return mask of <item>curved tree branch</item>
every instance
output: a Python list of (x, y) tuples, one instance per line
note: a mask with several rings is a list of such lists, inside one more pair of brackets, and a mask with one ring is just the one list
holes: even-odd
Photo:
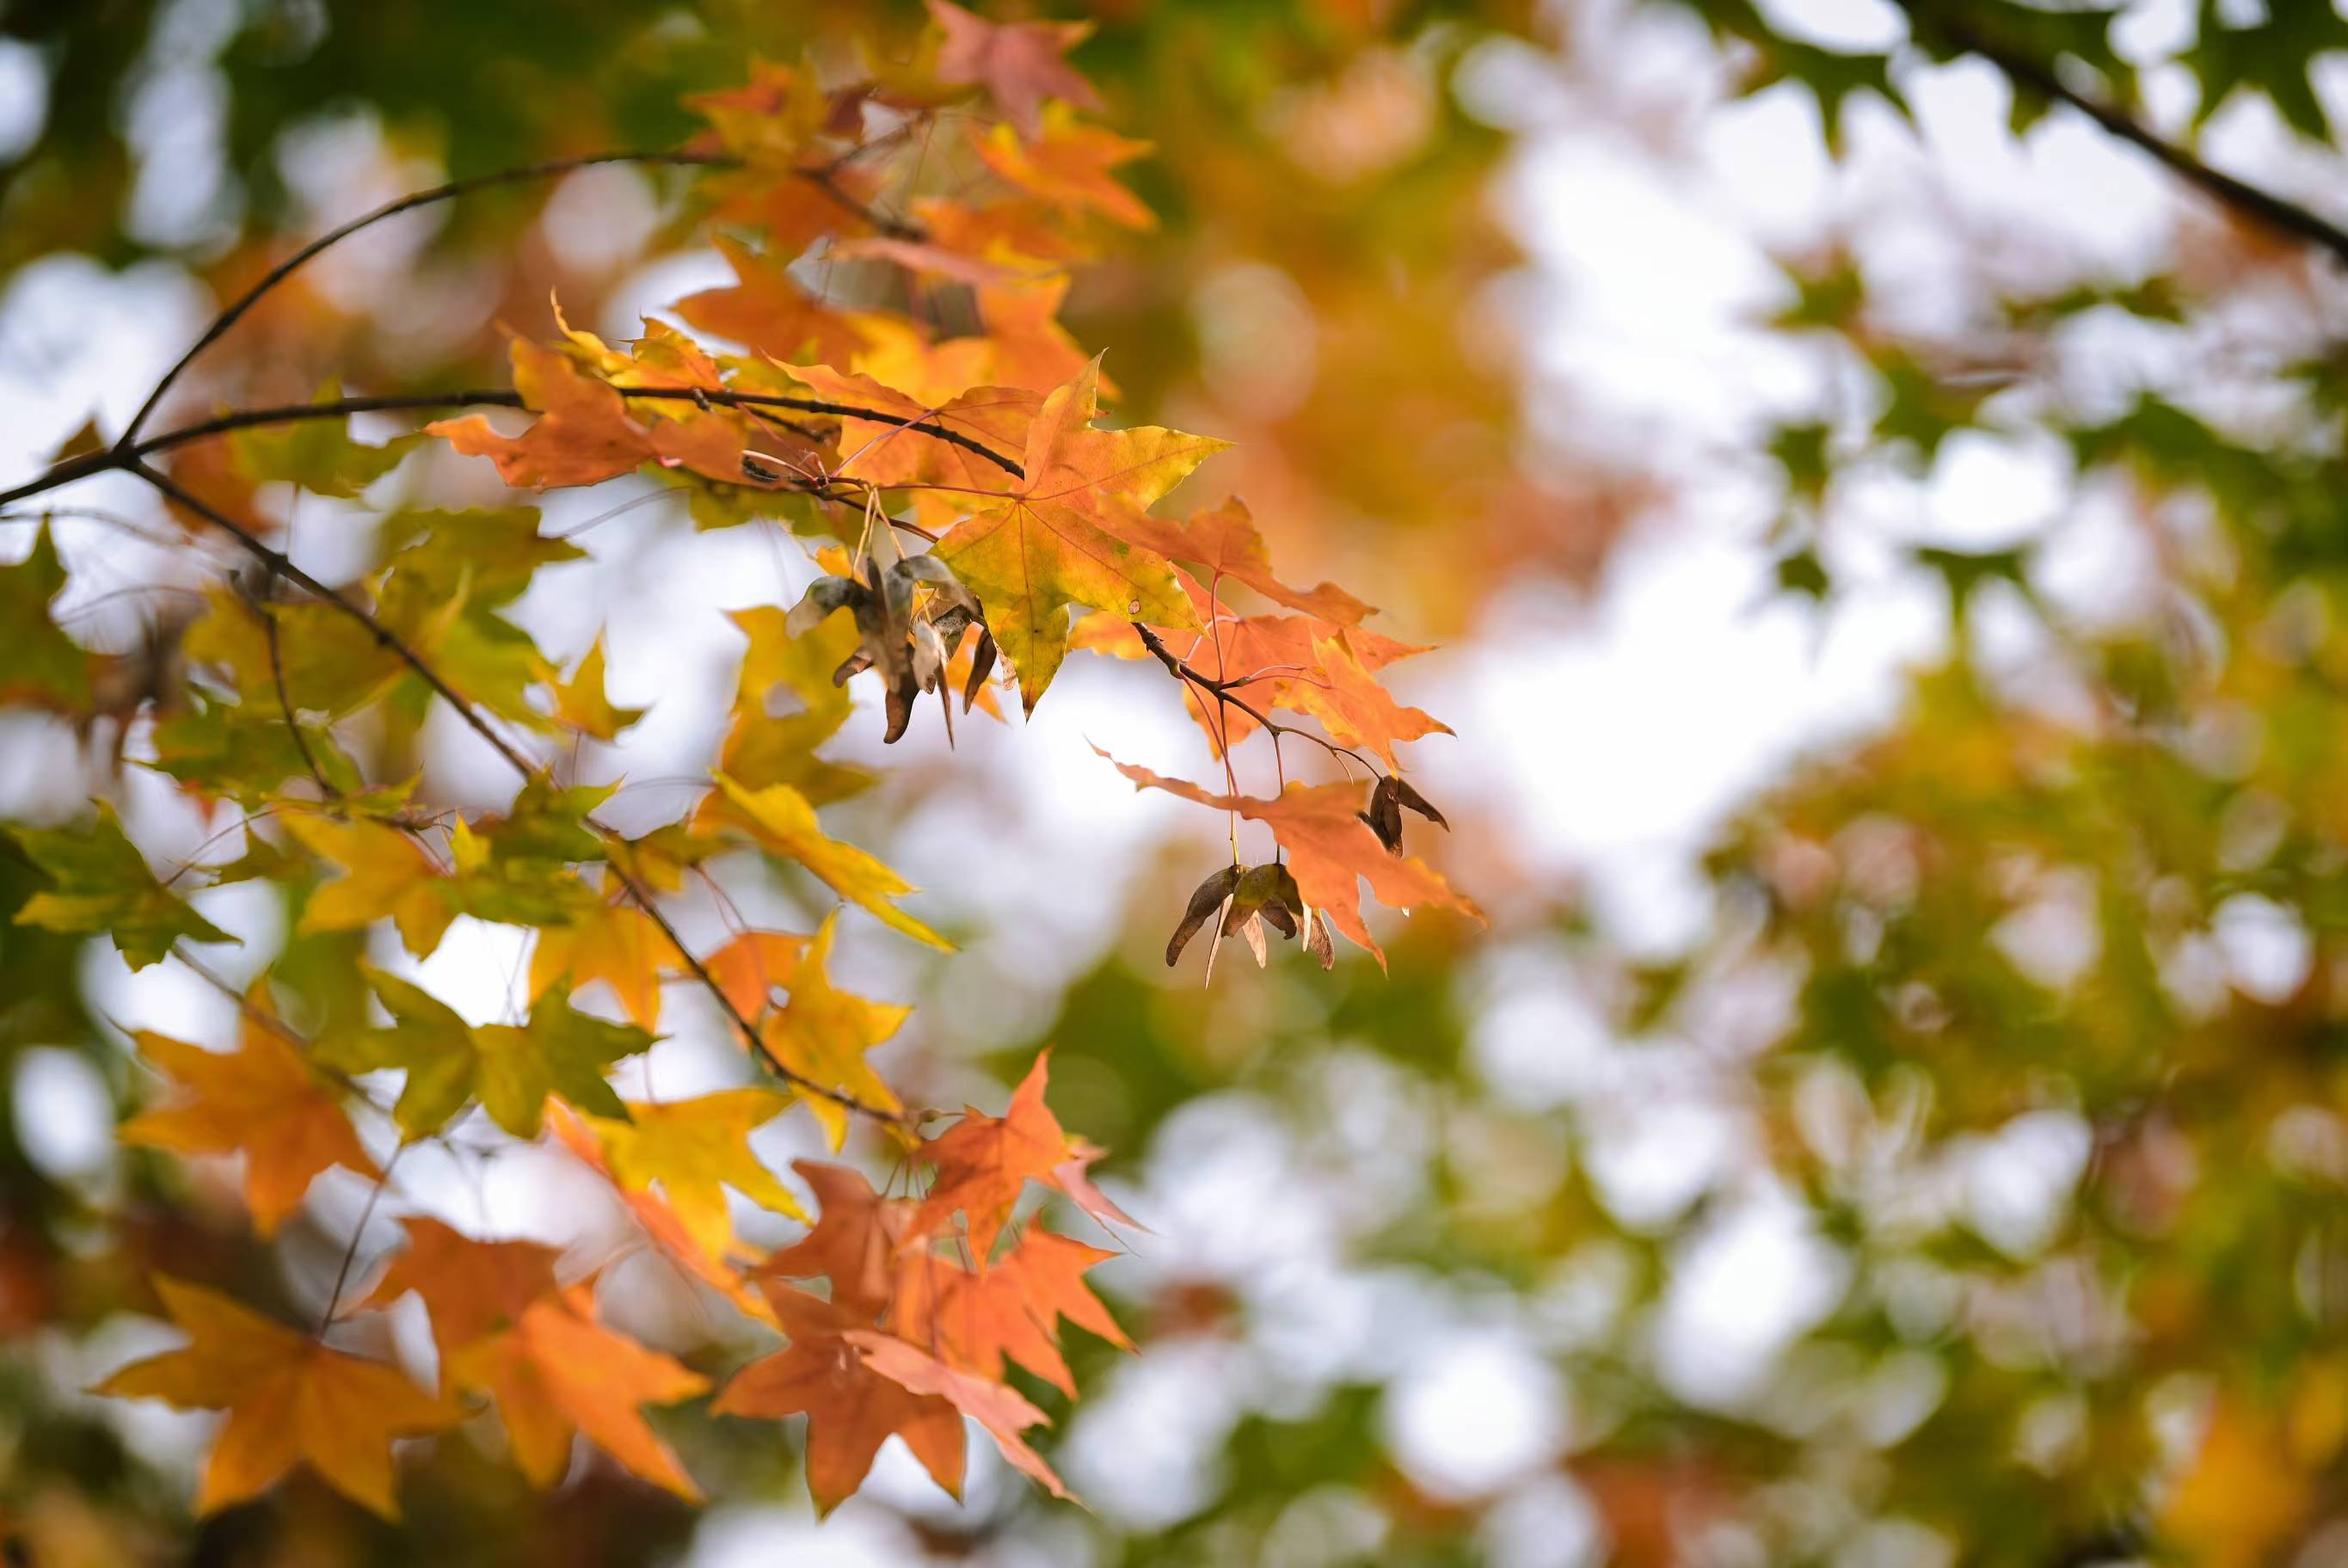
[(2187, 149), (2160, 136), (2125, 111), (2090, 98), (2066, 85), (2049, 63), (2031, 57), (1993, 39), (1935, 0), (1898, 0), (1918, 29), (1935, 33), (1955, 46), (1988, 60), (2015, 85), (2080, 111), (2107, 132), (2150, 156), (2212, 200), (2288, 237), (2305, 242), (2348, 265), (2348, 231), (2306, 208), (2207, 164)]
[(626, 163), (656, 165), (736, 166), (739, 160), (729, 156), (687, 152), (638, 152), (622, 151), (550, 160), (456, 181), (396, 200), (321, 235), (282, 262), (220, 313), (198, 339), (160, 380), (117, 441), (117, 450), (128, 450), (136, 441), (139, 431), (192, 362), (236, 325), (259, 301), (324, 251), (375, 224), (419, 207), (487, 189), (550, 178), (592, 166)]
[[(477, 388), (443, 392), (352, 397), (327, 401), (238, 410), (124, 446), (119, 445), (66, 460), (25, 483), (0, 493), (1, 508), (103, 472), (136, 470), (147, 457), (200, 439), (248, 428), (345, 417), (354, 413), (478, 407), (527, 407), (520, 393), (508, 389)], [(727, 407), (780, 408), (890, 425), (972, 451), (1014, 479), (1025, 478), (1023, 466), (960, 431), (922, 419), (819, 399), (720, 389), (614, 387), (623, 397), (653, 401), (690, 401)]]
[[(410, 645), (370, 612), (326, 585), (248, 530), (161, 472), (132, 457), (120, 465), (169, 498), (222, 531), (275, 577), (288, 580), (358, 623), (456, 710), (459, 717), (525, 780), (540, 771)], [(694, 975), (709, 992), (752, 1056), (801, 1093), (820, 1098), (886, 1124), (905, 1127), (913, 1120), (907, 1113), (885, 1109), (797, 1072), (775, 1056), (753, 1023), (741, 1013), (703, 962), (693, 954), (645, 887), (616, 861), (606, 861), (613, 876), (679, 954)], [(585, 821), (608, 846), (623, 836), (590, 815)]]

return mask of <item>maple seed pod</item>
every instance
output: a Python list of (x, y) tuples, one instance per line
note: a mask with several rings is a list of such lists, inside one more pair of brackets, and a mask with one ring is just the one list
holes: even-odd
[(1402, 851), (1402, 828), (1397, 779), (1390, 774), (1380, 779), (1372, 792), (1366, 810), (1357, 814), (1389, 852), (1399, 855)]
[(1209, 920), (1214, 918), (1238, 886), (1242, 873), (1238, 866), (1223, 866), (1199, 885), (1189, 898), (1181, 922), (1169, 942), (1166, 953), (1166, 963), (1169, 968), (1177, 964), (1185, 947)]
[(972, 665), (963, 694), (963, 712), (967, 714), (984, 687), (997, 660), (997, 648), (991, 633), (982, 626), (973, 654)]
[(1306, 948), (1319, 962), (1321, 968), (1325, 972), (1334, 966), (1334, 939), (1327, 919), (1318, 910), (1307, 910), (1304, 915), (1304, 940)]
[(1398, 775), (1390, 775), (1386, 781), (1394, 786), (1395, 798), (1400, 806), (1413, 810), (1435, 825), (1448, 830), (1448, 824), (1443, 814), (1415, 788)]

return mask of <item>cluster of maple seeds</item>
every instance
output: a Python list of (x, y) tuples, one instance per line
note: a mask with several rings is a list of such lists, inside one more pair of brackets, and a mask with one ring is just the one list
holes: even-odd
[[(715, 236), (738, 282), (679, 302), (680, 318), (749, 350), (719, 354), (659, 321), (617, 346), (561, 321), (558, 344), (512, 343), (513, 390), (438, 399), (521, 407), (536, 418), (517, 434), (474, 415), (427, 427), (519, 488), (578, 487), (638, 472), (681, 489), (706, 526), (757, 521), (800, 502), (827, 572), (798, 607), (735, 613), (748, 645), (712, 785), (683, 820), (631, 839), (595, 817), (611, 788), (560, 785), (499, 727), (612, 739), (643, 716), (608, 700), (602, 638), (562, 677), (497, 610), (574, 545), (539, 534), (534, 511), (408, 514), (388, 567), (354, 590), (329, 589), (268, 546), (248, 503), (273, 480), (352, 497), (417, 438), (363, 448), (326, 427), (366, 399), (242, 413), (138, 441), (177, 367), (115, 447), (69, 454), (26, 494), (113, 467), (145, 478), (191, 526), (224, 532), (261, 565), (265, 592), (218, 592), (175, 651), (204, 692), (114, 681), (155, 704), (152, 762), (201, 799), (246, 807), (248, 851), (215, 882), (335, 873), (308, 891), (299, 933), (364, 932), (387, 921), (412, 956), (428, 957), (459, 914), (535, 930), (525, 1018), (474, 1026), (415, 983), (369, 965), (362, 978), (387, 1020), (304, 1037), (276, 1014), (266, 976), (243, 995), (241, 1047), (221, 1055), (149, 1033), (138, 1044), (180, 1092), (122, 1129), (127, 1142), (243, 1160), (246, 1206), (267, 1236), (334, 1165), (388, 1184), (346, 1109), (378, 1071), (403, 1075), (390, 1116), (406, 1143), (439, 1136), (473, 1106), (513, 1139), (554, 1138), (607, 1179), (673, 1265), (788, 1342), (725, 1383), (714, 1408), (739, 1416), (807, 1415), (810, 1486), (826, 1508), (853, 1491), (888, 1435), (898, 1434), (949, 1491), (960, 1485), (964, 1415), (1055, 1493), (1061, 1485), (1021, 1435), (1044, 1418), (1004, 1377), (1013, 1363), (1073, 1395), (1059, 1323), (1128, 1343), (1081, 1278), (1106, 1253), (1032, 1224), (995, 1254), (1030, 1181), (1105, 1222), (1127, 1222), (1085, 1176), (1099, 1152), (1051, 1117), (1041, 1057), (1002, 1118), (970, 1110), (934, 1138), (866, 1061), (910, 1010), (840, 992), (828, 976), (838, 912), (812, 935), (741, 929), (710, 953), (691, 954), (658, 903), (729, 847), (753, 845), (922, 944), (949, 944), (897, 903), (914, 889), (880, 860), (822, 831), (817, 810), (871, 780), (819, 751), (850, 717), (849, 679), (877, 672), (896, 739), (920, 692), (953, 690), (999, 717), (989, 676), (998, 654), (1031, 711), (1073, 648), (1158, 662), (1177, 680), (1226, 778), (1222, 794), (1119, 763), (1127, 776), (1229, 814), (1235, 851), (1185, 916), (1257, 947), (1266, 924), (1331, 960), (1333, 930), (1378, 954), (1359, 907), (1362, 881), (1387, 905), (1475, 908), (1400, 845), (1399, 806), (1442, 820), (1399, 776), (1395, 746), (1444, 727), (1386, 693), (1375, 672), (1420, 650), (1366, 629), (1370, 607), (1332, 585), (1290, 588), (1237, 500), (1172, 521), (1148, 509), (1225, 443), (1173, 430), (1096, 428), (1105, 380), (1054, 319), (1090, 221), (1146, 229), (1151, 215), (1108, 171), (1146, 149), (1074, 119), (1097, 99), (1061, 57), (1083, 27), (994, 24), (932, 0), (942, 42), (911, 73), (819, 90), (806, 74), (761, 65), (745, 88), (696, 100), (711, 133), (675, 160), (701, 164), (714, 221), (765, 241)], [(365, 1305), (421, 1296), (439, 1350), (439, 1394), (189, 1283), (157, 1284), (191, 1345), (117, 1373), (105, 1391), (228, 1411), (197, 1501), (208, 1510), (255, 1494), (303, 1460), (355, 1501), (392, 1511), (391, 1441), (494, 1405), (519, 1467), (540, 1485), (560, 1480), (578, 1433), (647, 1480), (690, 1497), (693, 1483), (641, 1412), (707, 1391), (704, 1375), (598, 1321), (592, 1274), (566, 1279), (556, 1252), (417, 1218)], [(104, 804), (93, 828), (15, 834), (51, 884), (17, 918), (64, 932), (106, 932), (137, 967), (228, 937), (160, 880)], [(419, 813), (407, 788), (369, 783), (332, 727), (411, 679), (441, 699), (525, 780), (500, 814)], [(800, 1163), (821, 1204), (805, 1241), (759, 1258), (735, 1233), (726, 1192), (808, 1220), (747, 1140), (797, 1102), (840, 1150), (855, 1116), (887, 1130), (932, 1180), (918, 1197), (882, 1197), (846, 1167)], [(698, 982), (775, 1081), (665, 1103), (622, 1101), (604, 1074), (654, 1043), (665, 979)], [(965, 292), (982, 330), (967, 335), (809, 296), (792, 261), (820, 238), (831, 258), (895, 268), (921, 298)], [(1005, 119), (967, 138), (998, 199), (921, 191), (942, 87), (984, 86)], [(44, 621), (0, 678), (0, 692), (90, 717), (95, 661)], [(28, 561), (0, 570), (0, 597), (46, 606), (65, 580), (45, 527)], [(1241, 794), (1232, 751), (1267, 734), (1280, 792)], [(1292, 782), (1281, 742), (1295, 736), (1343, 767), (1338, 781)], [(1240, 864), (1239, 821), (1270, 829), (1275, 861)], [(301, 260), (369, 218), (306, 250), (223, 315), (198, 352)], [(604, 985), (623, 1019), (580, 1012), (572, 997)], [(1236, 585), (1278, 607), (1245, 614), (1225, 597)], [(251, 830), (269, 815), (291, 846)]]

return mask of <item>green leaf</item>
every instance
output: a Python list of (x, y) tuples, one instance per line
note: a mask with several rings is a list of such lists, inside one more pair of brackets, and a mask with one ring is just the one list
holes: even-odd
[[(403, 435), (377, 448), (352, 440), (346, 418), (315, 418), (235, 431), (230, 438), (236, 462), (246, 477), (257, 482), (288, 482), (321, 496), (352, 500), (393, 469), (421, 438), (420, 435)], [(313, 401), (329, 405), (343, 397), (339, 383), (328, 383)]]
[[(279, 710), (211, 701), (192, 693), (186, 709), (159, 719), (153, 727), (154, 760), (146, 764), (207, 797), (231, 799), (252, 810), (265, 805), (288, 778), (308, 778), (310, 766)], [(356, 766), (325, 729), (306, 724), (302, 730), (311, 755), (328, 782), (345, 797), (360, 793), (365, 782)]]
[(2264, 94), (2288, 126), (2313, 141), (2331, 142), (2335, 131), (2310, 78), (2318, 56), (2348, 48), (2348, 25), (2326, 0), (2272, 0), (2264, 20), (2249, 26), (2228, 26), (2217, 0), (2202, 0), (2196, 44), (2177, 57), (2199, 80), (2202, 94), (2192, 122), (2198, 130), (2240, 90)]
[(24, 560), (0, 568), (0, 703), (44, 701), (73, 708), (84, 707), (89, 698), (88, 655), (57, 625), (48, 605), (66, 584), (67, 577), (45, 518), (36, 532), (31, 551)]
[(591, 1114), (624, 1119), (628, 1112), (602, 1075), (608, 1065), (648, 1048), (654, 1037), (643, 1030), (580, 1014), (560, 999), (561, 986), (541, 997), (526, 1025), (469, 1026), (454, 1010), (411, 983), (363, 964), (366, 980), (395, 1020), (390, 1027), (353, 1031), (319, 1044), (320, 1060), (348, 1072), (398, 1068), (408, 1075), (393, 1115), (410, 1140), (434, 1135), (476, 1098), (497, 1125), (519, 1138), (535, 1138), (541, 1130), (546, 1099), (555, 1093)]
[(56, 886), (32, 897), (16, 914), (15, 923), (69, 934), (108, 934), (132, 968), (143, 968), (160, 961), (180, 937), (201, 943), (237, 943), (242, 940), (218, 929), (158, 882), (136, 846), (128, 839), (110, 803), (98, 801), (96, 822), (87, 830), (15, 829), (14, 838)]
[(398, 512), (384, 520), (382, 538), (390, 552), (386, 566), (394, 575), (412, 578), (427, 590), (427, 598), (447, 598), (462, 593), (472, 606), (485, 608), (509, 603), (527, 588), (541, 567), (584, 558), (586, 552), (573, 543), (539, 533), (540, 513), (536, 508), (520, 507), (458, 511), (418, 510)]

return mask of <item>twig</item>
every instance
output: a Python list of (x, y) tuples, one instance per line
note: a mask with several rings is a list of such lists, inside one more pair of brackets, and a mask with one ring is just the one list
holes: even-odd
[[(274, 575), (291, 581), (359, 624), (456, 710), (459, 717), (526, 781), (541, 772), (508, 741), (407, 643), (368, 611), (323, 583), (230, 518), (156, 469), (134, 461), (129, 469), (169, 497), (226, 532)], [(776, 1057), (750, 1021), (742, 1015), (702, 961), (692, 954), (649, 892), (615, 860), (607, 862), (613, 876), (684, 960), (696, 979), (710, 992), (751, 1053), (778, 1076), (801, 1090), (883, 1122), (904, 1125), (905, 1116), (866, 1102), (791, 1069)], [(625, 840), (617, 830), (590, 815), (584, 821), (609, 846)]]
[(273, 680), (284, 723), (307, 769), (327, 800), (341, 800), (343, 792), (327, 779), (295, 714), (287, 687), (283, 665), (279, 630), (269, 603), (265, 602), (253, 606), (263, 624)]
[(2245, 214), (2283, 234), (2312, 245), (2348, 264), (2348, 231), (2296, 203), (2209, 166), (2188, 150), (2167, 139), (2119, 108), (2093, 99), (2067, 86), (2047, 63), (2030, 57), (1994, 40), (1929, 0), (1898, 0), (1918, 27), (1935, 31), (1956, 47), (1982, 56), (2014, 83), (2086, 115), (2106, 132), (2137, 148), (2215, 201)]
[(260, 300), (324, 251), (375, 224), (419, 207), (487, 189), (550, 178), (589, 167), (619, 163), (736, 167), (739, 160), (726, 155), (688, 152), (639, 152), (621, 151), (545, 161), (453, 181), (396, 200), (320, 236), (278, 264), (221, 313), (172, 367), (163, 376), (129, 422), (115, 449), (126, 452), (135, 442), (139, 429), (193, 361), (234, 326)]
[(333, 1323), (365, 1232), (386, 1188), (389, 1183), (396, 1165), (408, 1145), (402, 1141), (386, 1160), (365, 1203), (344, 1252), (330, 1294), (312, 1337), (321, 1341)]
[(1232, 686), (1244, 686), (1258, 676), (1221, 681), (1208, 678), (1174, 655), (1150, 628), (1138, 621), (1130, 624), (1146, 647), (1175, 676), (1244, 713), (1275, 738), (1283, 735), (1295, 735), (1322, 748), (1333, 755), (1360, 763), (1375, 777), (1380, 776), (1376, 764), (1355, 749), (1339, 745), (1312, 731), (1272, 720), (1267, 715), (1231, 693)]

